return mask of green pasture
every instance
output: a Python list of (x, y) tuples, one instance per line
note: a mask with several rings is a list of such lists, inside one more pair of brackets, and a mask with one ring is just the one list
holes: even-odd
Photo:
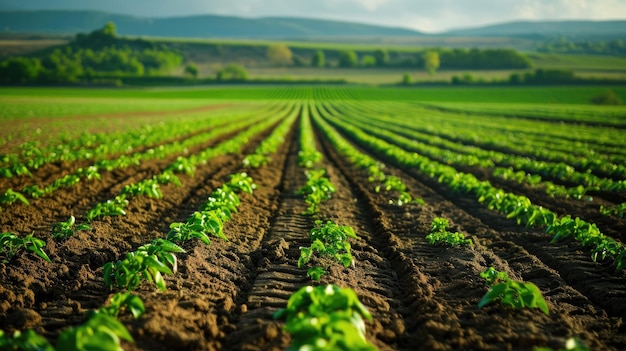
[(188, 88), (98, 89), (72, 88), (0, 88), (0, 119), (86, 115), (94, 115), (107, 113), (174, 110), (181, 110), (228, 101), (243, 103), (248, 101), (303, 99), (334, 99), (338, 100), (347, 99), (355, 100), (419, 102), (437, 104), (455, 109), (479, 112), (535, 111), (540, 114), (551, 114), (556, 111), (566, 108), (579, 114), (595, 114), (624, 116), (625, 107), (600, 107), (589, 104), (591, 98), (609, 89), (613, 90), (622, 100), (626, 101), (626, 87), (605, 87), (593, 86), (573, 87), (569, 86), (529, 87), (495, 86), (403, 87), (340, 86), (300, 86), (278, 85), (255, 86), (245, 85), (232, 85)]

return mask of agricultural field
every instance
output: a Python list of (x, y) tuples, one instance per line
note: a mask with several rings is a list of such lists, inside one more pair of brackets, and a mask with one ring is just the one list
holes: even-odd
[[(626, 342), (626, 108), (590, 106), (589, 98), (604, 90), (600, 87), (502, 88), (399, 88), (276, 86), (189, 89), (0, 89), (0, 343), (37, 345), (44, 350), (70, 350), (81, 344), (128, 350), (283, 350), (317, 344), (319, 350), (563, 350), (568, 343), (592, 350), (625, 350)], [(611, 88), (623, 98), (626, 88)]]

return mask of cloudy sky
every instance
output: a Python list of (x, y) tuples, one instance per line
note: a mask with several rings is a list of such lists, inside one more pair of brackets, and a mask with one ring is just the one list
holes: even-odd
[(196, 14), (210, 14), (233, 15), (247, 17), (282, 16), (313, 17), (411, 28), (428, 32), (436, 32), (456, 28), (463, 28), (504, 22), (518, 19), (533, 20), (558, 19), (626, 19), (626, 0), (378, 0), (186, 0), (0, 0), (0, 9), (82, 9), (97, 10), (146, 17), (163, 17)]

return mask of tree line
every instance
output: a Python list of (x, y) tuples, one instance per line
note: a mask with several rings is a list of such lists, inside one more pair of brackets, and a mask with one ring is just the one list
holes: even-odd
[(38, 56), (26, 57), (12, 57), (0, 63), (0, 82), (12, 84), (19, 83), (75, 83), (81, 81), (90, 81), (103, 76), (119, 76), (130, 75), (135, 76), (154, 75), (181, 65), (183, 58), (181, 54), (167, 48), (140, 39), (124, 41), (117, 38), (114, 24), (108, 23), (105, 27), (88, 34), (79, 34), (71, 44), (60, 48), (55, 48)]

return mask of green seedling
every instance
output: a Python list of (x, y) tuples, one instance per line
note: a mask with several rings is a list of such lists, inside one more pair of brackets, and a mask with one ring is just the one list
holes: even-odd
[(93, 208), (87, 212), (86, 217), (88, 221), (92, 221), (97, 218), (106, 216), (110, 216), (127, 215), (124, 209), (128, 206), (129, 202), (124, 195), (118, 195), (112, 200), (108, 200), (103, 203), (99, 203)]
[(243, 191), (247, 193), (252, 194), (257, 187), (253, 182), (252, 177), (248, 176), (248, 174), (244, 172), (234, 174), (230, 176), (230, 180), (227, 184), (227, 186), (237, 192)]
[(307, 276), (311, 278), (312, 280), (316, 281), (320, 279), (322, 275), (326, 274), (328, 272), (321, 267), (317, 266), (314, 267), (310, 268), (307, 272)]
[(364, 319), (371, 320), (372, 316), (367, 309), (359, 300), (355, 292), (348, 288), (341, 288), (333, 285), (315, 287), (307, 286), (300, 289), (289, 298), (286, 308), (281, 309), (274, 314), (274, 319), (285, 319), (284, 329), (292, 335), (292, 343), (289, 350), (309, 350), (313, 351), (322, 350), (356, 350), (365, 351), (378, 350), (375, 346), (368, 343), (365, 337), (366, 333)]
[(57, 350), (70, 351), (83, 351), (88, 350), (111, 351), (121, 351), (121, 340), (133, 342), (133, 338), (123, 324), (114, 317), (108, 315), (103, 313), (95, 313), (82, 325), (64, 330), (59, 336), (56, 346)]
[(11, 189), (7, 189), (4, 194), (0, 196), (0, 205), (10, 205), (14, 203), (15, 201), (19, 201), (25, 204), (25, 205), (29, 205), (29, 201), (20, 193)]
[(113, 295), (106, 306), (101, 307), (97, 312), (113, 317), (117, 318), (120, 313), (126, 310), (129, 310), (135, 319), (140, 317), (145, 311), (145, 308), (142, 300), (140, 297), (129, 292), (120, 292)]
[(452, 246), (463, 245), (472, 245), (473, 243), (471, 239), (466, 239), (463, 233), (456, 232), (452, 233), (447, 230), (449, 226), (449, 221), (444, 218), (437, 217), (433, 219), (431, 226), (431, 233), (426, 236), (426, 238), (429, 242), (430, 245), (448, 245)]
[(196, 211), (185, 223), (177, 222), (170, 224), (170, 230), (167, 236), (167, 240), (180, 242), (190, 240), (195, 237), (208, 245), (210, 244), (209, 234), (210, 235), (227, 241), (228, 239), (223, 231), (223, 219), (222, 215), (223, 211), (214, 210), (210, 211)]
[(321, 220), (315, 220), (315, 226), (310, 232), (310, 238), (312, 242), (311, 247), (300, 247), (301, 253), (298, 262), (298, 267), (301, 267), (310, 261), (312, 255), (316, 252), (323, 256), (328, 256), (341, 263), (346, 267), (354, 264), (353, 256), (351, 254), (351, 247), (347, 240), (348, 237), (356, 239), (357, 237), (351, 226), (341, 226), (337, 225), (331, 221), (327, 221), (324, 225)]
[(298, 154), (298, 165), (301, 167), (308, 168), (312, 168), (317, 163), (322, 160), (323, 157), (321, 153), (315, 150), (308, 150), (304, 151), (299, 151)]
[(89, 225), (85, 224), (78, 225), (75, 229), (75, 218), (73, 215), (66, 221), (53, 224), (52, 229), (52, 236), (57, 239), (65, 239), (71, 237), (77, 231), (91, 230), (92, 229)]
[(30, 186), (25, 186), (22, 190), (22, 192), (32, 198), (36, 199), (44, 196), (48, 194), (47, 192), (38, 185), (28, 185)]
[(0, 262), (7, 264), (22, 248), (28, 250), (45, 260), (51, 262), (49, 258), (42, 248), (46, 245), (43, 240), (33, 237), (32, 233), (23, 238), (20, 238), (12, 233), (6, 232), (1, 234), (0, 235), (0, 254), (7, 257)]
[(243, 161), (243, 166), (249, 168), (259, 168), (266, 165), (271, 161), (270, 157), (263, 154), (255, 154), (257, 153), (246, 156)]
[(499, 299), (503, 305), (512, 307), (517, 309), (524, 308), (538, 308), (547, 315), (549, 315), (548, 305), (537, 286), (532, 283), (527, 283), (511, 280), (505, 272), (499, 272), (492, 267), (480, 274), (488, 283), (491, 286), (489, 291), (485, 294), (477, 306), (481, 308)]
[(23, 332), (17, 331), (14, 332), (13, 336), (9, 336), (2, 330), (0, 330), (0, 350), (7, 351), (16, 351), (20, 350), (25, 351), (54, 351), (54, 347), (42, 335), (37, 334), (34, 330), (30, 329)]
[(107, 263), (103, 267), (105, 285), (112, 290), (114, 283), (119, 288), (125, 288), (132, 291), (141, 283), (142, 279), (155, 283), (158, 289), (162, 291), (166, 291), (166, 285), (162, 274), (173, 274), (177, 269), (177, 260), (174, 253), (185, 252), (182, 248), (167, 240), (161, 239), (155, 239), (151, 243), (138, 248), (136, 251), (128, 253), (125, 259)]
[(307, 183), (300, 188), (297, 193), (305, 196), (305, 202), (309, 205), (307, 210), (302, 213), (310, 215), (316, 213), (321, 202), (331, 198), (332, 194), (336, 192), (335, 188), (328, 178), (324, 169), (318, 169), (320, 170), (308, 171), (306, 172), (307, 178)]
[(145, 196), (151, 198), (162, 199), (163, 195), (160, 189), (160, 185), (157, 180), (153, 179), (146, 179), (137, 183), (126, 185), (121, 192), (121, 196), (128, 197), (141, 196)]

